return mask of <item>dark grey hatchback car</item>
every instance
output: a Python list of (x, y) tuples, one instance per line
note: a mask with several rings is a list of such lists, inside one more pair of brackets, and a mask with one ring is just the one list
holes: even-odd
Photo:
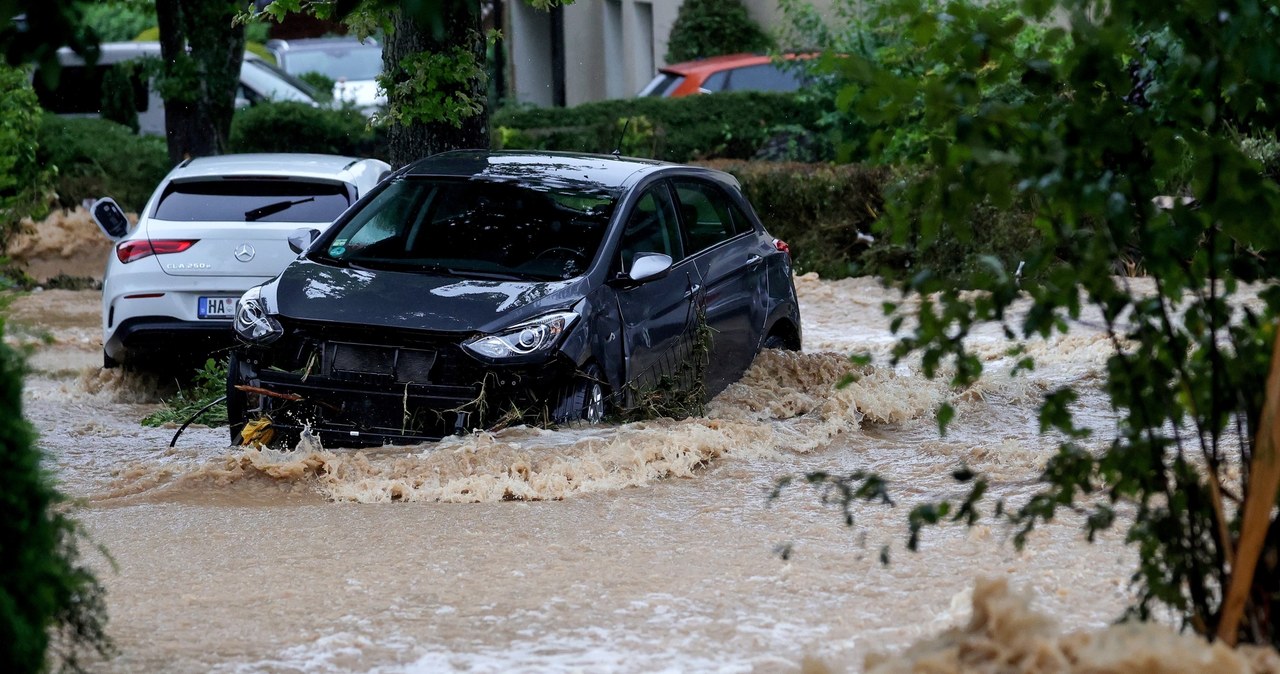
[(311, 243), (304, 230), (293, 241), (303, 254), (278, 277), (247, 292), (238, 303), (235, 327), (240, 342), (232, 357), (227, 390), (232, 439), (237, 442), (246, 423), (264, 418), (286, 439), (308, 426), (328, 444), (412, 442), (518, 420), (529, 422), (599, 421), (611, 405), (627, 406), (635, 396), (670, 380), (696, 349), (710, 345), (702, 382), (709, 397), (738, 378), (762, 348), (801, 348), (801, 325), (787, 246), (765, 232), (732, 175), (704, 168), (598, 155), (461, 151), (435, 155), (397, 171)]

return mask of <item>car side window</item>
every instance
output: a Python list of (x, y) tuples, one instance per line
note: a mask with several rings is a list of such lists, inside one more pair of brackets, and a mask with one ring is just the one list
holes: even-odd
[(734, 69), (730, 78), (729, 91), (794, 91), (799, 89), (801, 85), (800, 79), (789, 70), (785, 70), (774, 64), (770, 63), (738, 68)]
[(690, 254), (695, 253), (715, 245), (734, 236), (737, 232), (731, 208), (733, 206), (721, 189), (710, 183), (694, 179), (678, 179), (673, 181), (676, 191), (683, 223), (688, 237)]
[(625, 226), (619, 248), (623, 270), (629, 270), (637, 253), (654, 252), (668, 254), (675, 263), (685, 258), (675, 207), (666, 184), (662, 183), (649, 187), (634, 205)]
[(710, 92), (719, 92), (725, 90), (728, 78), (729, 71), (720, 71), (710, 75), (705, 79), (700, 88)]
[(727, 203), (728, 209), (733, 220), (735, 233), (739, 234), (750, 231), (755, 230), (755, 224), (743, 210), (735, 203), (731, 199)]

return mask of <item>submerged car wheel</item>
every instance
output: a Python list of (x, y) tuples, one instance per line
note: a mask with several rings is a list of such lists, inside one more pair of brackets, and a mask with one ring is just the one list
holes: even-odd
[(607, 394), (603, 375), (597, 365), (591, 364), (577, 375), (574, 383), (561, 397), (552, 415), (552, 420), (557, 423), (584, 422), (588, 424), (598, 424), (603, 420), (607, 407)]
[(791, 350), (790, 346), (782, 336), (776, 334), (772, 334), (765, 339), (761, 347), (761, 350), (774, 349)]

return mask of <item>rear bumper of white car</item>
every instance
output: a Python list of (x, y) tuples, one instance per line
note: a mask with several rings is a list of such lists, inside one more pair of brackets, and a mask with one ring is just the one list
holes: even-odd
[(159, 271), (143, 272), (141, 266), (138, 272), (108, 276), (103, 292), (103, 343), (106, 356), (117, 363), (146, 363), (178, 356), (211, 353), (230, 346), (234, 340), (230, 314), (218, 317), (201, 317), (198, 312), (200, 298), (237, 298), (249, 288), (269, 279), (257, 276), (247, 277), (172, 276)]
[(105, 354), (115, 362), (145, 363), (154, 358), (170, 359), (207, 354), (216, 358), (221, 358), (220, 352), (225, 351), (235, 342), (230, 320), (212, 320), (197, 322), (176, 320), (159, 317), (136, 317), (120, 322), (105, 341), (104, 348)]

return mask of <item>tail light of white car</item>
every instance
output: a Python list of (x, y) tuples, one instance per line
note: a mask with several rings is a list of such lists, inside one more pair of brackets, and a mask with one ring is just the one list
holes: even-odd
[(178, 253), (188, 250), (199, 240), (181, 239), (140, 240), (121, 241), (116, 248), (117, 258), (123, 263), (129, 263), (153, 255)]

